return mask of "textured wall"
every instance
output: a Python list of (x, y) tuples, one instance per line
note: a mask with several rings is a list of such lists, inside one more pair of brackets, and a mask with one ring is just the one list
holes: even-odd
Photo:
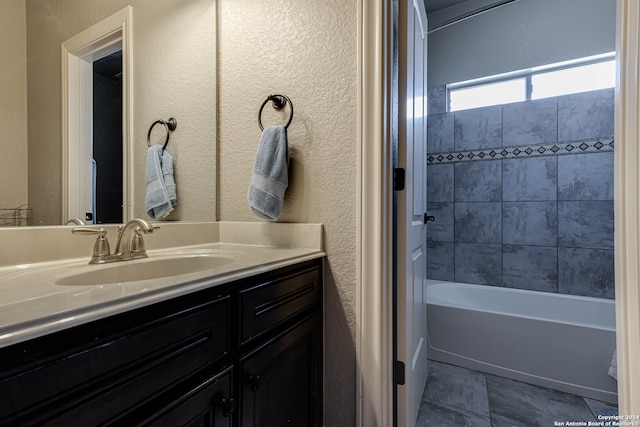
[[(169, 147), (173, 155), (179, 205), (169, 218), (177, 220), (214, 220), (216, 194), (216, 127), (215, 2), (211, 0), (94, 0), (88, 1), (66, 0), (27, 0), (27, 18), (29, 50), (28, 88), (29, 150), (29, 202), (34, 208), (34, 224), (58, 224), (61, 218), (62, 172), (60, 46), (62, 42), (128, 5), (133, 6), (133, 139), (135, 172), (134, 215), (144, 217), (144, 174), (146, 159), (146, 138), (148, 129), (153, 121), (174, 116), (178, 121), (178, 128), (172, 135)], [(152, 142), (164, 141), (161, 127), (155, 127)]]
[(608, 52), (615, 51), (615, 0), (521, 0), (439, 30), (429, 34), (429, 59), (428, 64), (429, 84), (434, 86), (527, 68), (539, 65)]
[(613, 151), (609, 144), (613, 139), (614, 99), (613, 88), (597, 91), (532, 101), (446, 113), (432, 109), (428, 119), (428, 211), (437, 218), (428, 228), (428, 278), (570, 294), (614, 298), (613, 212)]
[[(305, 1), (271, 0), (220, 0), (219, 31), (219, 220), (257, 221), (248, 207), (246, 196), (260, 133), (257, 121), (258, 108), (270, 93), (282, 93), (290, 97), (295, 107), (295, 115), (288, 132), (291, 158), (290, 182), (280, 222), (319, 222), (325, 224), (325, 249), (328, 254), (325, 294), (326, 315), (325, 407), (325, 421), (328, 426), (350, 426), (355, 424), (355, 294), (356, 192), (357, 6), (356, 0)], [(267, 105), (262, 123), (278, 123), (286, 118), (272, 114), (273, 109)]]
[(7, 0), (2, 3), (3, 10), (0, 14), (0, 40), (5, 41), (2, 56), (2, 65), (0, 69), (0, 121), (2, 132), (0, 139), (0, 193), (0, 208), (13, 208), (27, 202), (27, 127), (26, 30), (26, 16), (24, 0)]

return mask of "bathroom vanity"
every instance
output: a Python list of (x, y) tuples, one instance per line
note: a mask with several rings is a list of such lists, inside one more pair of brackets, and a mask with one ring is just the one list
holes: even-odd
[[(212, 247), (219, 253), (253, 253), (243, 267), (230, 265), (187, 275), (154, 288), (151, 280), (146, 288), (132, 288), (125, 293), (122, 283), (98, 286), (69, 286), (76, 293), (97, 291), (95, 301), (74, 309), (20, 321), (20, 328), (41, 330), (0, 348), (0, 425), (109, 425), (318, 426), (322, 425), (322, 368), (323, 358), (322, 317), (322, 272), (323, 254), (320, 250), (217, 243)], [(118, 296), (103, 297), (110, 285), (120, 288)], [(266, 253), (282, 253), (268, 262)], [(0, 334), (8, 335), (6, 327), (0, 329)], [(65, 315), (70, 326), (64, 328)], [(261, 263), (259, 253), (266, 254)]]

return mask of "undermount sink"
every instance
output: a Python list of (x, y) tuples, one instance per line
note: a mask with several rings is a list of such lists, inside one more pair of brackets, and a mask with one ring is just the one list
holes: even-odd
[(97, 266), (93, 270), (63, 277), (55, 281), (55, 285), (72, 286), (97, 285), (138, 281), (162, 278), (180, 275), (217, 268), (233, 263), (234, 259), (229, 257), (206, 255), (192, 255), (186, 256), (156, 259), (147, 259), (139, 261), (132, 261), (116, 262), (112, 264)]

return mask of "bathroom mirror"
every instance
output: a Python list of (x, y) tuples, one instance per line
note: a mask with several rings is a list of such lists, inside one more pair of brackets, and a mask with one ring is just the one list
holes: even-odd
[[(58, 225), (64, 223), (62, 194), (65, 172), (63, 168), (62, 93), (62, 43), (129, 5), (132, 9), (132, 19), (130, 24), (132, 65), (130, 94), (131, 98), (129, 144), (132, 216), (147, 218), (144, 205), (147, 146), (147, 132), (156, 120), (176, 117), (178, 127), (171, 134), (167, 148), (173, 157), (177, 192), (177, 207), (166, 220), (197, 221), (212, 221), (216, 219), (216, 8), (214, 0), (4, 0), (0, 23), (0, 34), (3, 38), (6, 53), (0, 72), (0, 120), (4, 130), (0, 143), (3, 154), (0, 158), (0, 225), (24, 225), (28, 222), (19, 218), (12, 223), (12, 216), (30, 216), (29, 225)], [(150, 136), (151, 144), (162, 144), (165, 140), (164, 127), (155, 126)], [(122, 149), (118, 142), (113, 149)]]

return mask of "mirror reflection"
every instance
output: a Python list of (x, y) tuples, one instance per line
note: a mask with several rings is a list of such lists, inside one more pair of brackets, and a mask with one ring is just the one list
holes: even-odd
[[(63, 203), (63, 187), (68, 171), (64, 169), (63, 152), (67, 149), (63, 136), (62, 103), (63, 96), (61, 44), (129, 5), (132, 9), (131, 38), (130, 130), (124, 133), (120, 128), (117, 111), (110, 116), (94, 108), (92, 125), (104, 142), (94, 152), (95, 156), (109, 159), (99, 178), (101, 199), (96, 211), (105, 213), (97, 222), (121, 222), (123, 210), (132, 216), (145, 217), (145, 174), (147, 151), (147, 132), (154, 121), (175, 116), (179, 124), (167, 149), (171, 152), (177, 189), (177, 206), (165, 220), (212, 221), (216, 219), (216, 128), (215, 1), (209, 0), (4, 0), (0, 23), (0, 33), (7, 47), (0, 73), (0, 120), (3, 130), (0, 146), (0, 225), (53, 225), (65, 223)], [(97, 73), (117, 86), (96, 95), (103, 104), (119, 104), (117, 81), (123, 76), (110, 65), (103, 63)], [(164, 129), (156, 126), (150, 136), (151, 144), (164, 144)], [(121, 180), (129, 175), (129, 189)], [(80, 141), (93, 147), (96, 141)], [(110, 58), (110, 62), (117, 63), (117, 58)]]

